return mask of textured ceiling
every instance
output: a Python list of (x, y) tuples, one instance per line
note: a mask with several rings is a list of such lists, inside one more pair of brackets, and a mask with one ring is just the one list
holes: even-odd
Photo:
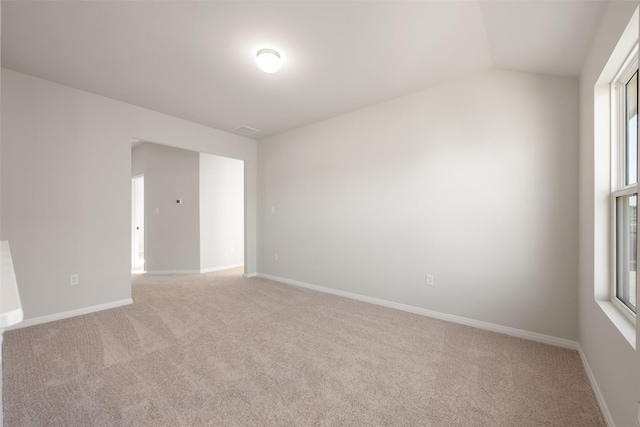
[[(252, 136), (257, 139), (429, 87), (457, 77), (494, 67), (523, 71), (577, 77), (607, 2), (597, 1), (382, 1), (201, 2), (179, 1), (2, 1), (2, 66), (17, 71), (227, 131), (244, 124), (262, 131)], [(273, 74), (262, 73), (255, 65), (255, 52), (264, 46), (279, 50), (284, 60), (281, 70)]]

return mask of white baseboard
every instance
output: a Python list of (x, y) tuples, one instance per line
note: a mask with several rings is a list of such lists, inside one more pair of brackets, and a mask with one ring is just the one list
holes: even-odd
[(110, 303), (102, 304), (54, 314), (33, 318), (26, 319), (20, 323), (5, 329), (8, 330), (12, 330), (54, 321), (105, 310), (131, 304), (133, 303), (132, 298), (116, 301)]
[(250, 278), (257, 277), (258, 275), (258, 273), (254, 273), (256, 272), (252, 273), (245, 273), (244, 276), (246, 278)]
[(148, 270), (147, 269), (146, 274), (199, 274), (201, 270), (150, 270), (152, 271)]
[(200, 273), (207, 273), (236, 268), (244, 266), (244, 265), (245, 264), (241, 263), (239, 264), (235, 264), (210, 268), (200, 269)]
[(616, 427), (612, 416), (609, 410), (603, 395), (598, 385), (594, 375), (589, 365), (585, 355), (581, 346), (578, 343), (578, 351), (588, 378), (603, 416), (608, 427)]
[(577, 350), (579, 346), (578, 342), (570, 340), (496, 324), (485, 322), (417, 307), (395, 302), (348, 292), (302, 282), (261, 273), (257, 273), (257, 276), (263, 278), (295, 286), (335, 295), (395, 309), (451, 322), (461, 324), (508, 335), (555, 346)]

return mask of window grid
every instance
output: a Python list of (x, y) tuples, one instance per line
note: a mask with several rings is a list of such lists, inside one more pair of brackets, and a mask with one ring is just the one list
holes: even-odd
[(637, 307), (637, 222), (638, 186), (638, 46), (636, 45), (612, 83), (612, 125), (612, 161), (612, 241), (613, 266), (611, 299), (625, 315), (635, 322)]

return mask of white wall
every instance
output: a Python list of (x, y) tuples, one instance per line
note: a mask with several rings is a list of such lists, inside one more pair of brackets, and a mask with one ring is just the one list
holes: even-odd
[(143, 143), (132, 148), (131, 159), (131, 178), (144, 174), (146, 170), (147, 156), (147, 146), (151, 144), (148, 143)]
[(200, 267), (202, 271), (210, 271), (226, 266), (239, 265), (243, 263), (244, 240), (243, 229), (244, 205), (243, 195), (244, 181), (244, 166), (242, 161), (200, 153), (200, 184)]
[[(145, 174), (145, 268), (147, 272), (198, 272), (200, 268), (200, 228), (199, 169), (199, 153), (191, 151), (155, 144), (145, 143), (132, 151), (132, 175)], [(179, 199), (181, 204), (175, 203)], [(137, 164), (141, 160), (142, 165)]]
[[(2, 73), (1, 186), (2, 202), (1, 221), (2, 239), (10, 240), (26, 319), (122, 300), (130, 298), (131, 137), (245, 161), (246, 245), (246, 272), (256, 272), (256, 141), (151, 111), (4, 69)], [(72, 272), (80, 275), (80, 286), (69, 287), (69, 276)]]
[[(1, 366), (2, 366), (2, 337), (4, 331), (0, 330), (0, 426), (4, 425), (3, 424), (3, 395), (2, 397), (3, 382), (2, 378), (3, 378)], [(1, 194), (1, 190), (0, 191), (0, 236), (2, 235), (1, 230), (1, 205), (2, 201)], [(0, 36), (1, 34), (1, 1), (0, 3)], [(1, 79), (0, 75), (0, 101), (1, 99)], [(1, 108), (0, 106), (0, 130), (1, 128)], [(1, 169), (0, 165), (0, 189), (1, 189)], [(0, 153), (1, 151), (1, 134), (0, 136)], [(1, 154), (0, 156), (0, 164), (1, 166)], [(1, 36), (0, 38), (0, 47), (1, 45)], [(0, 57), (1, 55), (1, 47), (0, 49)]]
[[(596, 145), (594, 130), (594, 86), (639, 2), (610, 2), (582, 71), (580, 81), (580, 194), (579, 215), (580, 219), (579, 288), (579, 340), (586, 360), (616, 426), (635, 426), (640, 396), (640, 357), (631, 344), (615, 326), (605, 300), (608, 296), (609, 276), (609, 199), (610, 183), (608, 131), (601, 134)], [(604, 96), (606, 101), (608, 94), (605, 86)]]
[[(571, 340), (577, 340), (577, 229), (578, 87), (577, 80), (503, 71), (492, 71), (474, 75), (259, 141), (259, 269), (261, 273)], [(435, 275), (435, 287), (425, 287), (424, 274)]]

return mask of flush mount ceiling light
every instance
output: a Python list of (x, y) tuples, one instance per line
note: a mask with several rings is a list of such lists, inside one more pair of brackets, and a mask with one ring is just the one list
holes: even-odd
[(281, 66), (282, 61), (278, 52), (274, 50), (270, 49), (261, 49), (257, 52), (256, 61), (258, 67), (262, 70), (267, 73), (272, 73), (277, 71)]

